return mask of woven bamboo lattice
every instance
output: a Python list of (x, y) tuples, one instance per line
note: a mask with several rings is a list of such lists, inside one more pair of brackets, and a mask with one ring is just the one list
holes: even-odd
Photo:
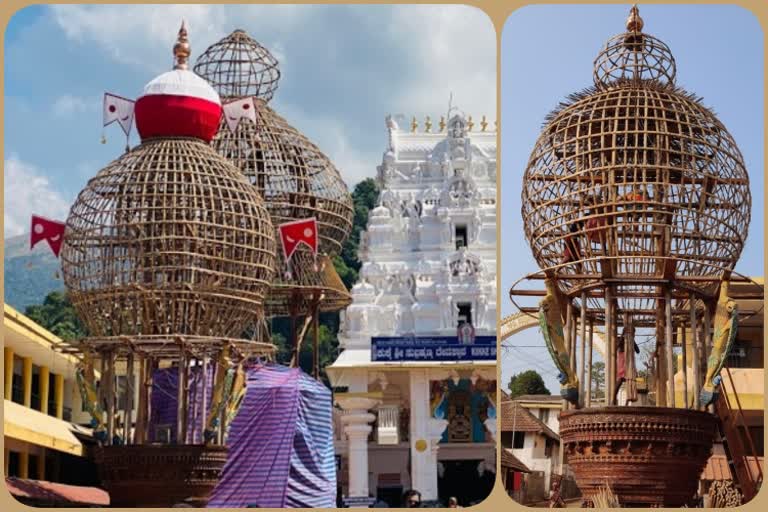
[(260, 196), (233, 166), (201, 140), (184, 138), (149, 139), (111, 163), (90, 180), (71, 208), (61, 257), (64, 280), (75, 307), (94, 339), (118, 336), (156, 338), (179, 336), (237, 338), (263, 314), (264, 297), (274, 272), (276, 248), (274, 230)]
[(207, 79), (220, 95), (222, 99), (252, 96), (269, 102), (277, 88), (280, 75), (277, 59), (264, 47), (241, 30), (236, 30), (228, 36), (208, 48), (197, 60), (194, 71)]
[[(663, 295), (662, 282), (712, 298), (721, 277), (734, 268), (744, 246), (750, 219), (751, 200), (748, 175), (737, 145), (722, 123), (695, 97), (674, 84), (676, 69), (673, 56), (665, 44), (640, 32), (642, 19), (630, 16), (628, 32), (612, 38), (595, 62), (594, 87), (573, 95), (549, 115), (525, 169), (522, 196), (523, 225), (535, 259), (546, 274), (558, 275), (560, 290), (573, 299), (588, 291), (588, 313), (600, 319), (604, 310), (603, 290), (610, 285), (620, 311), (654, 322)], [(689, 308), (678, 301), (679, 316), (688, 315)]]
[[(194, 70), (213, 84), (223, 98), (234, 99), (249, 95), (255, 96), (257, 122), (242, 119), (235, 132), (230, 131), (223, 118), (212, 144), (217, 151), (235, 164), (257, 189), (263, 198), (275, 228), (283, 223), (313, 217), (318, 221), (319, 253), (329, 256), (338, 254), (351, 230), (354, 211), (350, 193), (338, 170), (322, 151), (266, 104), (273, 94), (254, 93), (250, 84), (268, 81), (263, 75), (273, 72), (248, 65), (234, 66), (230, 62), (240, 62), (228, 55), (235, 41), (252, 41), (251, 59), (277, 63), (273, 57), (263, 57), (267, 50), (240, 31), (236, 31), (204, 52), (197, 62)], [(309, 313), (303, 308), (311, 302), (306, 299), (296, 302), (297, 297), (310, 297), (322, 294), (321, 311), (336, 311), (351, 303), (351, 297), (331, 264), (318, 274), (314, 269), (314, 262), (308, 254), (298, 253), (293, 258), (290, 278), (286, 278), (287, 268), (283, 259), (279, 260), (267, 307), (267, 316), (282, 316)], [(225, 74), (219, 71), (225, 68), (230, 69)]]
[[(293, 255), (291, 265), (293, 271), (290, 279), (276, 277), (272, 287), (266, 299), (265, 308), (266, 316), (283, 316), (290, 315), (292, 311), (297, 315), (306, 315), (312, 313), (313, 301), (319, 298), (319, 311), (324, 312), (340, 311), (352, 303), (352, 298), (333, 265), (331, 258), (325, 255), (318, 256), (316, 266), (312, 253), (304, 248), (300, 248)], [(284, 260), (281, 253), (278, 253), (278, 265), (285, 269)]]

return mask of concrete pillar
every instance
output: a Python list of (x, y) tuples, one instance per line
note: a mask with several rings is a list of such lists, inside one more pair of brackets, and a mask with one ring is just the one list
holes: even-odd
[(377, 418), (369, 410), (377, 405), (380, 400), (359, 394), (347, 393), (338, 393), (335, 398), (338, 405), (344, 410), (344, 414), (341, 418), (343, 429), (348, 439), (348, 452), (349, 486), (348, 497), (369, 497), (369, 489), (368, 438), (372, 430), (371, 423)]
[(438, 500), (438, 492), (437, 453), (440, 439), (448, 424), (447, 420), (432, 417), (430, 409), (430, 391), (428, 373), (426, 369), (416, 369), (410, 372), (410, 404), (411, 408), (410, 421), (411, 475), (412, 488), (422, 492), (422, 501)]
[(54, 397), (56, 409), (56, 417), (59, 419), (63, 419), (64, 405), (64, 379), (63, 375), (55, 374), (54, 379)]
[(23, 392), (23, 405), (26, 407), (31, 407), (32, 389), (32, 360), (29, 356), (22, 358), (22, 370)]
[(29, 455), (28, 451), (23, 451), (19, 453), (19, 478), (25, 479), (29, 478)]
[(13, 368), (14, 366), (14, 352), (12, 348), (4, 347), (4, 397), (7, 401), (12, 399)]
[(49, 383), (50, 371), (47, 366), (41, 366), (38, 374), (40, 395), (40, 411), (45, 414), (48, 414), (49, 388)]

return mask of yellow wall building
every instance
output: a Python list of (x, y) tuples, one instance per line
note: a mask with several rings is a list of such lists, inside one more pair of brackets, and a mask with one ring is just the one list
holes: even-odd
[(5, 303), (3, 327), (4, 363), (4, 468), (6, 476), (78, 484), (92, 484), (95, 476), (91, 462), (86, 459), (87, 446), (91, 437), (91, 429), (86, 427), (90, 417), (83, 411), (75, 376), (77, 358), (71, 354), (73, 347)]

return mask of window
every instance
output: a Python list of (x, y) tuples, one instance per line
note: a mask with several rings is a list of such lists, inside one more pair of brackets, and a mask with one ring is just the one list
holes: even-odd
[(523, 432), (516, 432), (514, 433), (513, 444), (513, 449), (521, 449), (524, 447), (524, 443), (525, 433)]
[(24, 401), (23, 379), (22, 374), (22, 360), (14, 355), (14, 363), (12, 387), (12, 401), (23, 405)]
[(548, 422), (549, 416), (549, 409), (544, 408), (540, 409), (539, 410), (538, 416), (541, 421), (546, 424)]
[(467, 232), (467, 225), (455, 225), (455, 242), (457, 250), (468, 245)]
[(56, 400), (55, 383), (55, 379), (56, 375), (52, 371), (49, 375), (49, 385), (48, 408), (48, 415), (56, 417)]
[(472, 324), (472, 307), (471, 303), (457, 303), (458, 311), (458, 327), (462, 326), (465, 322), (466, 323)]
[(7, 476), (15, 477), (19, 477), (20, 456), (19, 452), (13, 451), (9, 451), (8, 474)]
[(749, 351), (750, 347), (748, 341), (736, 340), (732, 348), (727, 357), (727, 366), (731, 368), (744, 368), (749, 358)]
[(30, 454), (28, 457), (28, 478), (33, 479), (38, 479), (39, 461), (39, 456)]

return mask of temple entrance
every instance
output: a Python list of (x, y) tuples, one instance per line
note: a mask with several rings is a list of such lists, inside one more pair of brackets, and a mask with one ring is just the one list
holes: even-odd
[(494, 485), (495, 479), (495, 474), (487, 471), (480, 475), (477, 468), (483, 459), (474, 460), (446, 460), (441, 462), (444, 468), (443, 475), (438, 477), (438, 499), (444, 507), (451, 496), (456, 497), (460, 506), (466, 507), (484, 500), (490, 493)]

